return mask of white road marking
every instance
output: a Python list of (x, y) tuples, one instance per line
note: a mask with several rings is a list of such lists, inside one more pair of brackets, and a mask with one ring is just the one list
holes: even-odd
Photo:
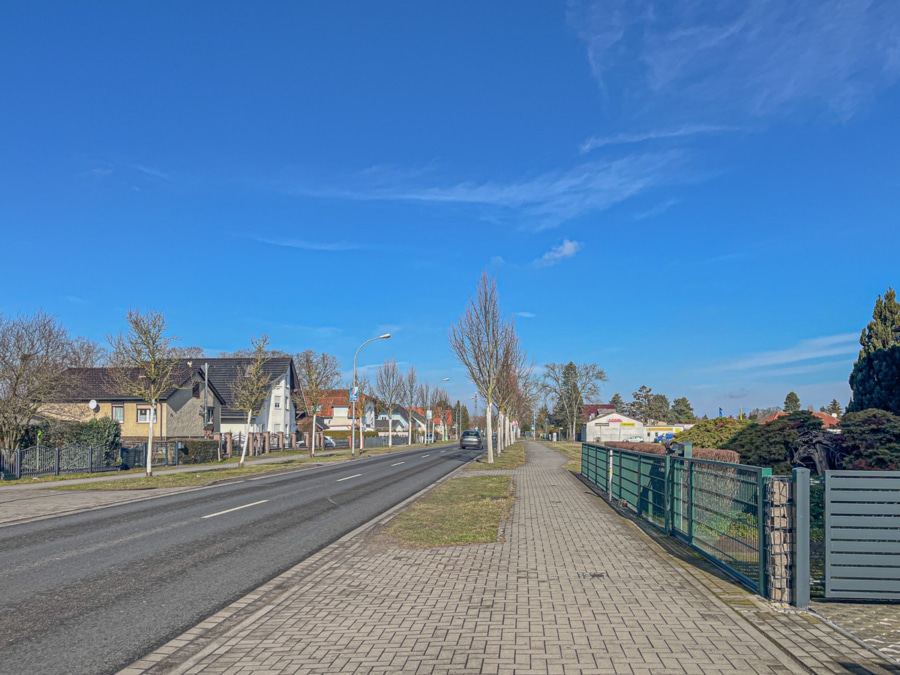
[(346, 478), (337, 479), (336, 483), (337, 482), (345, 481), (346, 480), (364, 475), (360, 473), (361, 474), (357, 474), (350, 476), (344, 477)]
[(391, 465), (391, 467), (398, 466), (403, 464), (406, 462), (398, 462), (396, 463)]
[(426, 458), (430, 456), (431, 455), (424, 455), (419, 458)]
[(270, 500), (260, 500), (262, 501), (255, 502), (216, 513), (207, 515), (202, 517), (204, 519), (215, 517), (250, 507), (268, 502)]

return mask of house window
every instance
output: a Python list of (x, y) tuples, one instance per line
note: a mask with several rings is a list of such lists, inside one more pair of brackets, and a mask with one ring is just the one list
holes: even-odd
[(112, 405), (112, 419), (120, 423), (124, 423), (124, 405)]
[(280, 409), (281, 407), (281, 400), (276, 398), (275, 400), (274, 398), (274, 408), (276, 409)]
[[(137, 408), (137, 422), (145, 424), (146, 423), (150, 423), (150, 416), (151, 408)], [(155, 411), (153, 417), (153, 422), (156, 424), (157, 418)]]

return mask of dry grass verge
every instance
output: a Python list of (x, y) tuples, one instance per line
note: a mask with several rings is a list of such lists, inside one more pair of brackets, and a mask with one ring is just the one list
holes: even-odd
[(417, 548), (427, 548), (497, 542), (501, 523), (508, 517), (513, 500), (510, 477), (505, 475), (467, 476), (446, 481), (396, 516), (383, 531), (401, 545)]
[(520, 441), (515, 443), (503, 451), (501, 455), (495, 455), (493, 464), (488, 464), (486, 453), (466, 466), (466, 470), (471, 471), (500, 470), (511, 470), (523, 465), (525, 462), (525, 443)]

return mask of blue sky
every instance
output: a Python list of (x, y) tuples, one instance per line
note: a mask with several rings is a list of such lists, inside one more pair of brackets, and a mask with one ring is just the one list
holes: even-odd
[(0, 225), (3, 235), (2, 314), (50, 311), (73, 333), (102, 341), (122, 328), (128, 307), (161, 310), (182, 342), (216, 353), (248, 346), (250, 336), (268, 333), (277, 349), (330, 351), (348, 371), (358, 344), (387, 330), (394, 338), (365, 347), (358, 364), (369, 370), (391, 355), (433, 382), (444, 377), (454, 399), (475, 393), (448, 348), (447, 331), (463, 309), (482, 269), (497, 275), (502, 308), (515, 319), (524, 345), (538, 366), (549, 361), (595, 361), (609, 373), (603, 399), (619, 391), (626, 400), (642, 384), (673, 398), (686, 395), (700, 414), (779, 405), (792, 389), (806, 406), (850, 399), (847, 379), (877, 295), (896, 285), (900, 199), (900, 3), (824, 0), (788, 2), (335, 2), (53, 3), (38, 1), (0, 4)]

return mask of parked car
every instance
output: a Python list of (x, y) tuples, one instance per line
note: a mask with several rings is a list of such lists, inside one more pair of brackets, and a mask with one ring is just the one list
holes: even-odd
[(644, 442), (644, 440), (642, 436), (638, 435), (633, 435), (624, 440), (626, 441), (624, 442), (635, 443), (640, 443)]
[(477, 430), (465, 430), (460, 437), (460, 448), (475, 448), (480, 450), (483, 449), (483, 438), (481, 432)]
[(335, 440), (328, 436), (323, 436), (324, 442), (324, 447), (327, 448), (335, 448), (336, 444)]

